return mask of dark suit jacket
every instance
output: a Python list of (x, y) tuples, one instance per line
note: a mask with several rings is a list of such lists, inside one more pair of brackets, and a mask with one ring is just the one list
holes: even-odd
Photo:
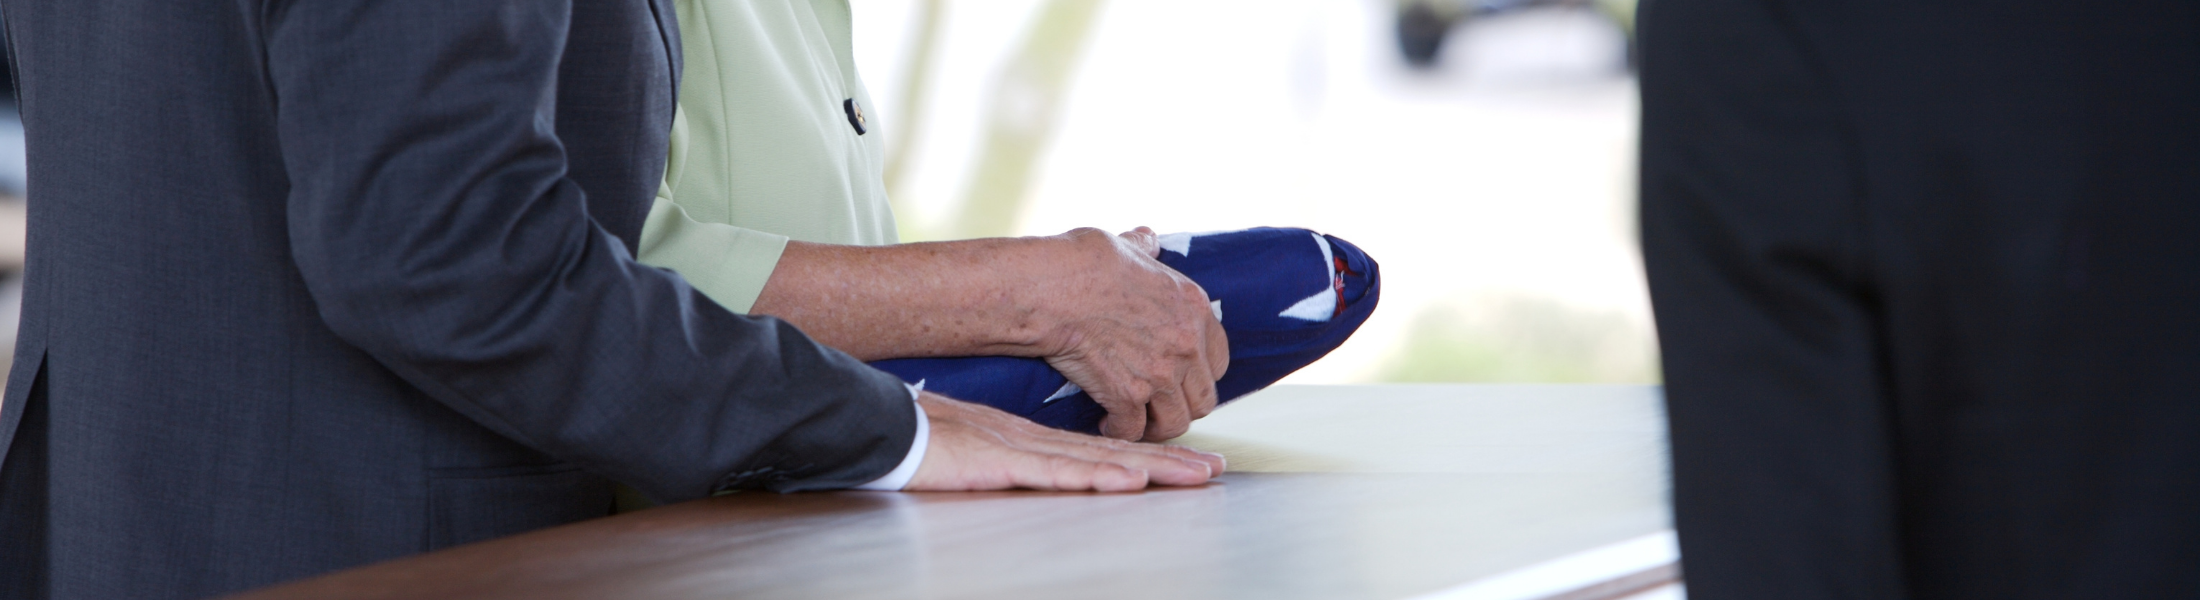
[(2200, 598), (2200, 3), (2178, 0), (2077, 3), (2049, 0), (1647, 0), (1642, 10), (1642, 237), (1661, 342), (1673, 448), (1676, 518), (1691, 599)]
[(193, 598), (606, 513), (613, 478), (667, 502), (727, 488), (798, 490), (859, 484), (893, 469), (912, 443), (914, 412), (901, 382), (815, 343), (780, 321), (729, 314), (669, 272), (634, 264), (631, 248), (661, 177), (678, 65), (672, 8), (664, 0), (240, 0), (223, 4), (166, 0), (4, 0), (31, 156), (30, 264), (20, 340), (0, 427), (0, 597)]

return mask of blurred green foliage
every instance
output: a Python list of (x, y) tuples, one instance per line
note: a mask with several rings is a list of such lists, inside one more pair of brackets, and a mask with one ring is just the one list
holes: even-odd
[(1659, 383), (1655, 341), (1649, 327), (1617, 311), (1602, 312), (1575, 308), (1553, 300), (1532, 297), (1506, 296), (1434, 304), (1416, 316), (1405, 337), (1376, 378), (1382, 382), (1635, 383)]

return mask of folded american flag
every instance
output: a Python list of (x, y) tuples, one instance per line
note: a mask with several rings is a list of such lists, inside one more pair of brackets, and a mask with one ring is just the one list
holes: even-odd
[[(1229, 340), (1231, 365), (1216, 385), (1219, 401), (1227, 402), (1267, 386), (1338, 348), (1369, 316), (1377, 304), (1380, 284), (1377, 265), (1365, 252), (1343, 240), (1304, 229), (1263, 227), (1236, 231), (1161, 235), (1161, 261), (1201, 285), (1214, 305)], [(989, 405), (1054, 428), (1095, 434), (1107, 411), (1042, 359), (1013, 357), (964, 357), (884, 360), (869, 364), (913, 382), (923, 381), (925, 388), (957, 399)]]

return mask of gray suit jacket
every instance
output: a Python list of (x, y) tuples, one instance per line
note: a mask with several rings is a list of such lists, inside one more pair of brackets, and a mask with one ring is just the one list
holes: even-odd
[(671, 5), (663, 0), (234, 0), (0, 0), (15, 56), (31, 163), (28, 293), (0, 433), (0, 597), (141, 598), (204, 596), (606, 513), (613, 479), (667, 502), (725, 489), (802, 490), (860, 484), (893, 468), (910, 446), (915, 416), (902, 384), (771, 319), (729, 314), (669, 272), (634, 264), (630, 254), (662, 172), (679, 58)]

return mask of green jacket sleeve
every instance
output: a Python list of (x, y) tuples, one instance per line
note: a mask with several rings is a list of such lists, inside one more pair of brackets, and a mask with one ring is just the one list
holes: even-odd
[(690, 285), (730, 311), (745, 314), (752, 309), (790, 239), (786, 236), (695, 218), (673, 200), (684, 178), (691, 139), (684, 105), (676, 110), (670, 138), (669, 165), (645, 223), (636, 260), (648, 265), (672, 269), (682, 275)]
[(640, 262), (679, 271), (690, 284), (724, 307), (741, 313), (751, 310), (790, 239), (829, 244), (881, 245), (897, 242), (895, 220), (882, 183), (883, 145), (877, 133), (867, 135), (851, 126), (849, 110), (872, 103), (851, 61), (850, 22), (845, 6), (832, 3), (760, 3), (677, 0), (685, 62), (662, 183), (638, 244)]
[(784, 250), (789, 237), (728, 225), (695, 220), (661, 191), (651, 207), (639, 245), (639, 262), (672, 269), (686, 278), (690, 285), (730, 311), (746, 314), (752, 309)]

